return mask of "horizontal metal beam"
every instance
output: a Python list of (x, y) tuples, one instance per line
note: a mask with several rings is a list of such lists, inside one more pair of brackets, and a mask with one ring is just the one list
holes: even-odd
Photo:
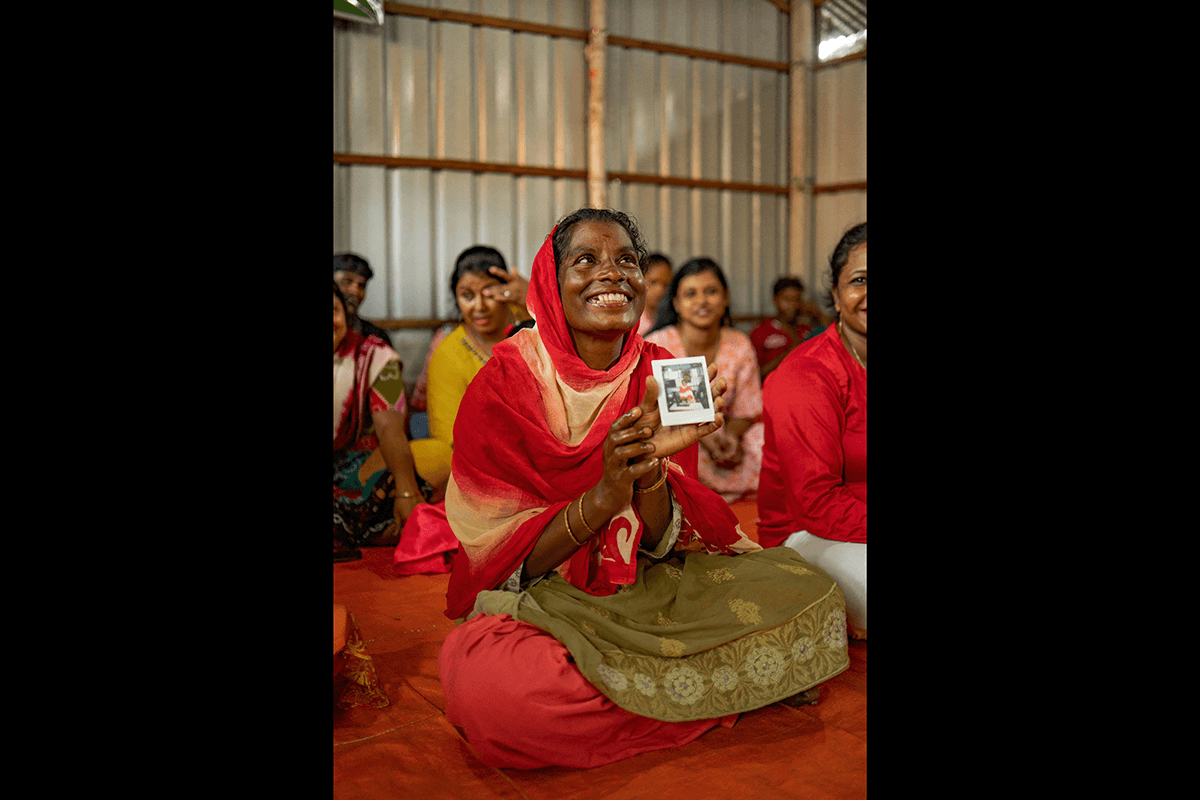
[[(475, 14), (389, 2), (384, 2), (384, 11), (389, 14), (418, 17), (437, 21), (463, 23), (476, 26), (498, 28), (524, 33), (540, 34), (555, 37), (588, 41), (590, 31)], [(741, 65), (756, 68), (787, 72), (791, 69), (787, 62), (779, 62), (625, 37), (611, 35), (606, 38), (609, 45)]]
[[(587, 180), (587, 171), (583, 169), (568, 169), (476, 161), (341, 153), (333, 153), (334, 164), (381, 166), (391, 168), (411, 168), (436, 170), (452, 170), (479, 173), (503, 173), (513, 175)], [(784, 195), (788, 194), (788, 187), (770, 184), (760, 184), (635, 173), (608, 171), (607, 180), (618, 180), (627, 183), (660, 185), (677, 187)]]

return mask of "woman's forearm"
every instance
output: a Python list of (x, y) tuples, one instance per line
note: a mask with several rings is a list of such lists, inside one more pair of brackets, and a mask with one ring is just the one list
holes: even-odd
[(396, 412), (374, 412), (372, 416), (382, 457), (393, 477), (398, 495), (420, 496), (416, 479), (415, 467), (408, 439), (405, 435), (402, 415)]
[[(548, 573), (565, 561), (581, 546), (585, 546), (593, 534), (589, 530), (588, 524), (597, 533), (600, 515), (594, 505), (588, 502), (589, 491), (582, 495), (584, 516), (580, 516), (580, 499), (570, 501), (560, 512), (555, 515), (544, 529), (533, 549), (525, 561), (525, 577), (530, 578)], [(611, 516), (602, 522), (605, 526)]]
[[(608, 525), (615, 513), (605, 506), (593, 487), (571, 502), (555, 516), (544, 529), (537, 543), (525, 561), (525, 576), (530, 577), (544, 574), (559, 566), (590, 539)], [(670, 522), (672, 509), (666, 480), (649, 492), (634, 492), (632, 503), (643, 520), (643, 532), (639, 545), (646, 549), (653, 549), (660, 541)], [(659, 483), (660, 471), (647, 478), (645, 488)]]
[[(667, 467), (664, 460), (661, 473), (653, 473), (644, 487), (635, 482), (635, 491), (633, 497), (633, 505), (642, 520), (644, 527), (640, 542), (641, 547), (648, 550), (653, 550), (657, 547), (671, 520), (672, 508), (668, 486), (665, 478)], [(638, 491), (652, 486), (653, 490), (646, 492)]]

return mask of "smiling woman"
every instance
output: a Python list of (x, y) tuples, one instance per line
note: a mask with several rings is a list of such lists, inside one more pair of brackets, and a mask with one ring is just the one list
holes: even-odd
[(847, 667), (843, 602), (837, 585), (785, 547), (767, 553), (743, 535), (728, 504), (696, 480), (697, 441), (720, 426), (727, 382), (709, 371), (716, 421), (690, 425), (664, 425), (651, 361), (671, 355), (636, 333), (644, 299), (644, 245), (633, 221), (621, 212), (584, 209), (561, 220), (534, 259), (528, 297), (537, 324), (500, 343), (468, 389), (455, 426), (456, 449), (444, 508), (460, 544), (447, 590), (447, 616), (462, 623), (447, 636), (439, 655), (439, 674), (446, 691), (446, 714), (488, 766), (530, 768), (554, 765), (589, 767), (688, 742), (736, 714), (800, 695)]
[(730, 502), (757, 492), (762, 452), (761, 387), (756, 353), (748, 336), (732, 328), (727, 282), (720, 266), (710, 258), (690, 259), (675, 273), (659, 311), (655, 327), (646, 336), (647, 340), (667, 348), (677, 358), (703, 356), (730, 382), (725, 425), (702, 439), (699, 457), (699, 473), (702, 481)]
[(793, 350), (770, 376), (764, 394), (765, 443), (759, 501), (759, 540), (764, 546), (785, 545), (832, 574), (845, 593), (851, 634), (866, 639), (867, 459), (866, 281), (867, 229), (864, 222), (845, 233), (830, 259), (831, 298), (838, 315), (836, 323)]

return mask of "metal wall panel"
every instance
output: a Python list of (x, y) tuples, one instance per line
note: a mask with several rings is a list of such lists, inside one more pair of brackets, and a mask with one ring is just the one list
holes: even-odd
[[(334, 20), (334, 152), (489, 161), (577, 169), (586, 169), (587, 66), (581, 41), (388, 14), (382, 27)], [(404, 168), (334, 165), (333, 249), (358, 251), (376, 271), (362, 311), (367, 318), (433, 318), (456, 316), (447, 280), (457, 253), (481, 242), (498, 247), (512, 266), (527, 276), (533, 257), (555, 220), (586, 203), (586, 181)], [(605, 161), (610, 171), (782, 185), (788, 180), (788, 75), (781, 72), (609, 45), (606, 55)], [(651, 248), (665, 252), (677, 265), (696, 255), (710, 255), (722, 265), (730, 281), (732, 310), (737, 314), (771, 313), (770, 286), (788, 267), (788, 205), (787, 196), (622, 183), (609, 181), (609, 203), (638, 218)], [(786, 62), (789, 17), (764, 0), (606, 0), (608, 34)], [(865, 60), (817, 73), (817, 182), (865, 179)], [(588, 0), (416, 0), (421, 5), (581, 29), (590, 27)], [(840, 215), (865, 213), (865, 193), (852, 203), (847, 195), (818, 195), (814, 204), (818, 260)], [(410, 386), (423, 362), (429, 331), (395, 331)], [(841, 107), (848, 100), (861, 103), (862, 113)]]
[(816, 135), (815, 181), (819, 184), (830, 184), (866, 181), (866, 155), (867, 107), (866, 101), (867, 60), (862, 59), (815, 71)]
[(859, 223), (867, 221), (867, 191), (847, 191), (818, 195), (815, 199), (815, 223), (814, 238), (816, 251), (814, 269), (805, 281), (809, 296), (818, 299), (832, 310), (826, 298), (830, 288), (829, 259), (839, 240), (848, 229)]
[[(867, 178), (866, 148), (867, 132), (866, 88), (867, 60), (862, 59), (819, 70), (815, 73), (815, 179), (817, 184), (831, 184), (865, 182)], [(867, 219), (867, 191), (858, 190), (817, 195), (814, 201), (814, 261), (807, 279), (813, 295), (824, 299), (829, 289), (828, 260), (835, 246), (847, 229)]]
[[(784, 184), (788, 175), (787, 75), (773, 70), (610, 46), (607, 55), (605, 158), (608, 170), (726, 181)], [(720, 263), (730, 283), (732, 311), (736, 314), (758, 313), (770, 305), (770, 284), (788, 269), (786, 245), (786, 197), (738, 192), (610, 183), (610, 203), (636, 216), (652, 248), (666, 253), (677, 266), (692, 257), (706, 255)], [(787, 61), (787, 16), (763, 0), (701, 0), (653, 3), (635, 0), (607, 0), (609, 34), (777, 61)]]

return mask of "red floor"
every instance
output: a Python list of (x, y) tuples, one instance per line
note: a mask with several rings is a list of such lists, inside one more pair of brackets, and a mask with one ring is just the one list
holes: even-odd
[[(850, 641), (851, 668), (823, 685), (819, 704), (798, 709), (776, 704), (742, 715), (732, 729), (717, 727), (683, 748), (641, 755), (590, 771), (560, 768), (527, 771), (486, 768), (444, 717), (445, 700), (437, 673), (437, 653), (444, 638), (455, 625), (442, 614), (448, 575), (391, 577), (391, 549), (365, 547), (362, 561), (334, 565), (334, 602), (345, 605), (357, 621), (391, 704), (386, 708), (334, 709), (334, 798), (537, 798), (547, 800), (680, 797), (689, 800), (756, 797), (782, 791), (790, 798), (863, 798), (866, 794), (866, 642)], [(734, 505), (745, 531), (754, 539), (754, 505), (745, 502)]]

